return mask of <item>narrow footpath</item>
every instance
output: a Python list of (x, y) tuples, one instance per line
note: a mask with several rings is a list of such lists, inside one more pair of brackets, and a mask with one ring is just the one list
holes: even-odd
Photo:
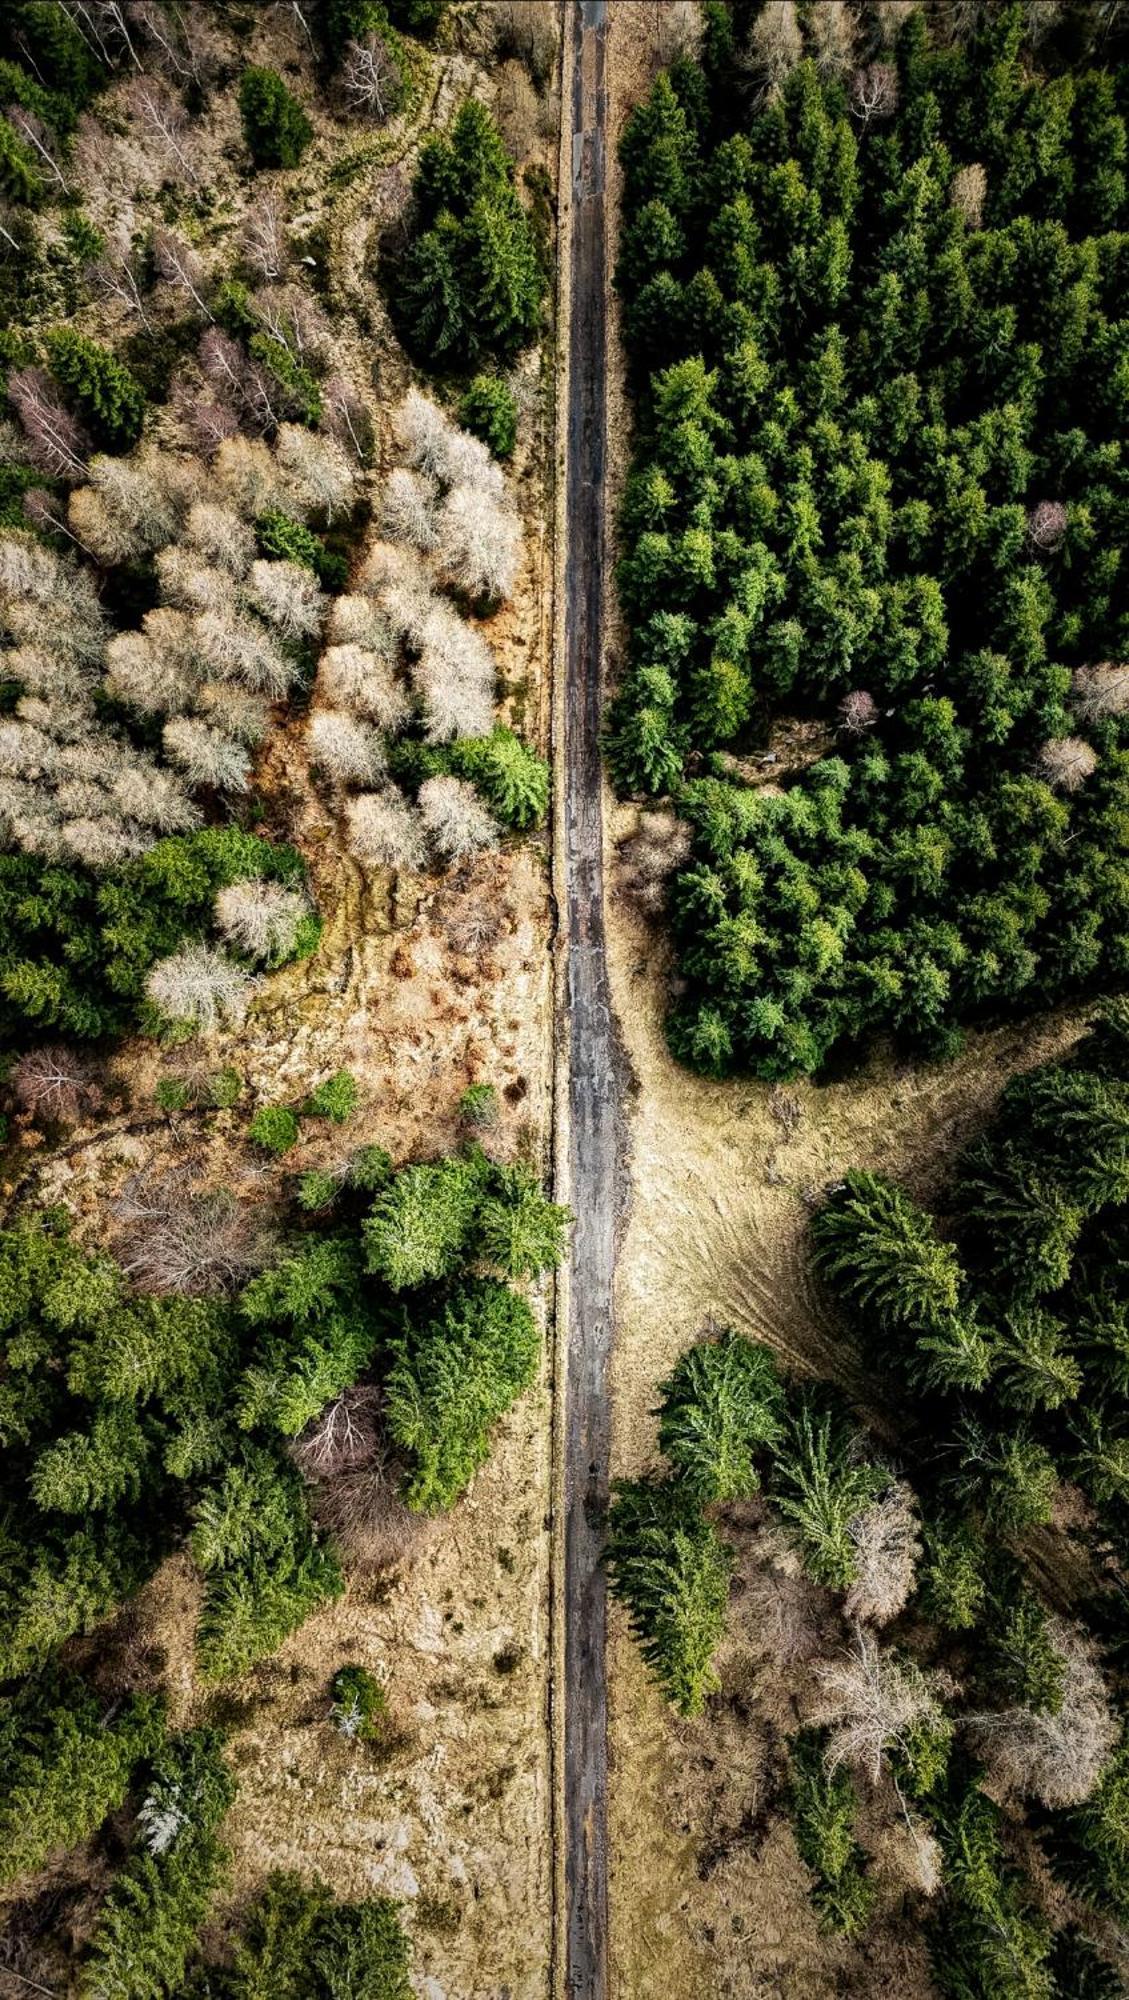
[(602, 776), (600, 737), (605, 505), (605, 119), (606, 0), (576, 0), (564, 25), (573, 34), (571, 284), (565, 523), (564, 900), (567, 912), (568, 1105), (569, 1111), (568, 1198), (575, 1220), (570, 1253), (563, 1431), (564, 1560), (563, 1829), (565, 1844), (565, 1990), (572, 2000), (607, 2000), (607, 1815), (606, 1594), (600, 1551), (608, 1486), (610, 1427), (608, 1400), (620, 1131), (617, 1109), (615, 1052), (604, 935)]

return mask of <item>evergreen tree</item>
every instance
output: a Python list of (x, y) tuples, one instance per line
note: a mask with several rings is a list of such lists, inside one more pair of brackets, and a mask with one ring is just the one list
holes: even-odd
[(856, 1838), (854, 1826), (859, 1801), (851, 1778), (843, 1768), (827, 1771), (821, 1731), (803, 1731), (792, 1742), (789, 1763), (789, 1810), (799, 1855), (815, 1877), (811, 1897), (825, 1928), (853, 1939), (867, 1929), (875, 1902), (875, 1889), (865, 1872), (865, 1855)]
[(396, 1347), (385, 1385), (388, 1431), (409, 1457), (410, 1471), (404, 1492), (409, 1505), (423, 1512), (450, 1508), (488, 1457), (493, 1426), (535, 1378), (540, 1352), (540, 1335), (527, 1303), (504, 1286), (482, 1278), (462, 1282), (431, 1317), (418, 1326), (408, 1321)]
[(88, 1837), (123, 1801), (136, 1765), (156, 1752), (164, 1735), (163, 1706), (156, 1697), (136, 1696), (122, 1705), (106, 1705), (75, 1675), (49, 1675), (24, 1683), (0, 1708), (0, 1735), (6, 1754), (0, 1801), (0, 1879), (5, 1880), (40, 1869), (55, 1850), (73, 1847)]
[(672, 1705), (683, 1715), (695, 1715), (719, 1682), (712, 1661), (724, 1627), (732, 1554), (680, 1483), (643, 1479), (617, 1485), (609, 1515), (607, 1561), (613, 1590), (625, 1605), (643, 1657)]
[(250, 67), (244, 71), (239, 88), (239, 106), (245, 141), (257, 168), (293, 168), (298, 164), (313, 135), (313, 129), (303, 107), (287, 88), (278, 72), (266, 67)]
[(67, 326), (50, 330), (44, 340), (53, 376), (61, 384), (96, 444), (107, 451), (128, 451), (140, 437), (146, 406), (145, 392), (126, 366), (105, 348)]
[(855, 1546), (850, 1533), (851, 1522), (889, 1485), (889, 1474), (879, 1465), (858, 1455), (856, 1436), (835, 1410), (822, 1405), (812, 1394), (803, 1393), (789, 1411), (783, 1436), (778, 1446), (768, 1491), (797, 1544), (805, 1567), (815, 1581), (845, 1591), (857, 1572)]
[(716, 1340), (700, 1342), (686, 1352), (660, 1390), (659, 1444), (679, 1478), (703, 1505), (750, 1498), (760, 1488), (758, 1461), (773, 1451), (783, 1436), (784, 1392), (770, 1351), (729, 1330)]

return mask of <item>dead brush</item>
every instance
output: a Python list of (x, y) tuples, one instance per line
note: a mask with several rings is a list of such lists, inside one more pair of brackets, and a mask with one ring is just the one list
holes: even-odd
[(116, 1249), (120, 1265), (136, 1286), (145, 1291), (194, 1295), (217, 1290), (234, 1290), (267, 1262), (276, 1243), (271, 1220), (260, 1207), (241, 1204), (228, 1188), (204, 1189), (198, 1185), (196, 1168), (190, 1165), (169, 1171), (147, 1170), (131, 1176), (114, 1208), (123, 1226)]
[(402, 1468), (385, 1436), (378, 1434), (370, 1457), (314, 1480), (310, 1498), (319, 1525), (333, 1535), (350, 1566), (361, 1572), (378, 1573), (396, 1567), (419, 1554), (431, 1535), (434, 1523), (407, 1508), (398, 1491)]

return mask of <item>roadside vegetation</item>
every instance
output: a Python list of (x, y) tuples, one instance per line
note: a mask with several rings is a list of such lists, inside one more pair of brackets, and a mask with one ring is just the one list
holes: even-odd
[(667, 903), (680, 983), (669, 1029), (675, 1055), (710, 1075), (818, 1073), (882, 1032), (923, 1056), (951, 1055), (969, 1023), (1025, 1012), (1124, 978), (1127, 651), (1124, 568), (1126, 141), (1122, 26), (1103, 8), (734, 5), (705, 4), (700, 57), (680, 56), (630, 118), (621, 143), (624, 215), (616, 265), (634, 397), (635, 455), (620, 518), (619, 593), (631, 627), (626, 673), (609, 718), (608, 759), (622, 792), (671, 800), (680, 822)]

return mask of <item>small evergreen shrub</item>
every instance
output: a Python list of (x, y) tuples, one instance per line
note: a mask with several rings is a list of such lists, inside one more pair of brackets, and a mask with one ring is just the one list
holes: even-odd
[(266, 1105), (257, 1111), (248, 1128), (248, 1135), (253, 1143), (270, 1152), (280, 1155), (291, 1149), (298, 1141), (300, 1129), (297, 1114), (288, 1107)]
[(363, 1667), (351, 1664), (343, 1667), (335, 1674), (331, 1685), (332, 1703), (331, 1715), (337, 1731), (348, 1739), (372, 1742), (378, 1741), (383, 1731), (387, 1713), (387, 1700), (384, 1688), (380, 1681)]
[(470, 384), (459, 403), (458, 418), (461, 427), (481, 439), (499, 460), (506, 460), (512, 455), (517, 439), (517, 407), (511, 390), (500, 377), (479, 374)]
[(356, 1080), (350, 1072), (341, 1069), (315, 1088), (302, 1107), (304, 1114), (326, 1118), (335, 1124), (344, 1124), (355, 1113), (359, 1096)]
[(298, 165), (313, 136), (313, 129), (303, 107), (287, 88), (278, 72), (268, 67), (252, 66), (244, 72), (239, 89), (239, 102), (244, 138), (257, 168), (292, 168)]

